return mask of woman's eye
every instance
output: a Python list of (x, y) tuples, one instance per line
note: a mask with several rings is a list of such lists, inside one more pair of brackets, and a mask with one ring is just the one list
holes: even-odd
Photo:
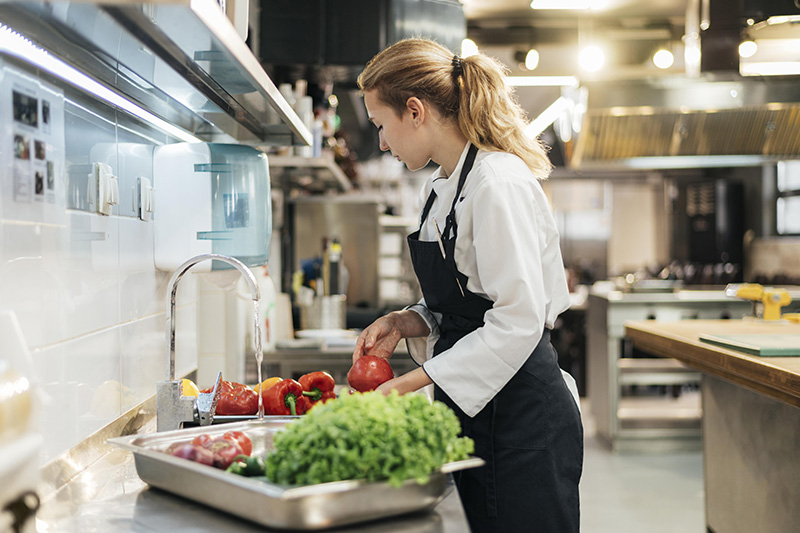
[(383, 129), (383, 126), (381, 125), (382, 126), (378, 126), (377, 130), (379, 134)]

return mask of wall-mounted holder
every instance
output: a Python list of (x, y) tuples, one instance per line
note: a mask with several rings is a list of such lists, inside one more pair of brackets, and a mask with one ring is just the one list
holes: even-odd
[(134, 211), (138, 212), (139, 218), (143, 221), (147, 221), (151, 220), (154, 209), (154, 190), (149, 179), (144, 177), (139, 177), (137, 181), (137, 189), (135, 197), (137, 205), (134, 206)]
[(88, 187), (87, 191), (90, 210), (95, 211), (99, 214), (106, 215), (111, 215), (113, 206), (119, 203), (119, 191), (118, 178), (113, 173), (112, 167), (105, 163), (97, 162), (92, 165), (92, 171), (88, 176)]

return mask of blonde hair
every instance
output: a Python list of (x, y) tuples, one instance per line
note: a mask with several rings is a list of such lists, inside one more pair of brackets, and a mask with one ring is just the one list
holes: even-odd
[(538, 179), (545, 179), (552, 169), (545, 147), (538, 139), (529, 137), (524, 130), (526, 125), (525, 114), (515, 99), (512, 91), (505, 83), (506, 68), (496, 60), (482, 54), (460, 58), (445, 47), (433, 41), (419, 38), (410, 38), (398, 42), (386, 48), (369, 61), (357, 80), (359, 88), (363, 91), (376, 89), (380, 100), (401, 115), (405, 111), (407, 99), (414, 96), (434, 106), (443, 118), (456, 120), (461, 131), (471, 143), (483, 150), (509, 152), (521, 158)]

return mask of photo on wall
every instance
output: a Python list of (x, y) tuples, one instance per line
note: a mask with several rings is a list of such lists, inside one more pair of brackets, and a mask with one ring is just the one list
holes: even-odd
[(22, 134), (14, 134), (14, 153), (16, 159), (26, 160), (30, 160), (30, 142), (28, 137)]
[[(12, 99), (13, 101), (13, 113), (14, 121), (27, 126), (38, 128), (38, 99), (21, 93), (17, 91), (13, 91)], [(48, 116), (49, 118), (49, 109)]]

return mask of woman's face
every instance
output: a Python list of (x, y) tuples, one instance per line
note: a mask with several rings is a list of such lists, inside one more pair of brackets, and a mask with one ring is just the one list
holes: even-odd
[(401, 116), (379, 99), (377, 90), (372, 89), (364, 92), (364, 100), (369, 119), (378, 129), (381, 151), (389, 150), (396, 159), (406, 164), (409, 170), (417, 170), (426, 166), (431, 156), (424, 150), (419, 128), (419, 115), (415, 116), (415, 111), (411, 109), (405, 109)]

